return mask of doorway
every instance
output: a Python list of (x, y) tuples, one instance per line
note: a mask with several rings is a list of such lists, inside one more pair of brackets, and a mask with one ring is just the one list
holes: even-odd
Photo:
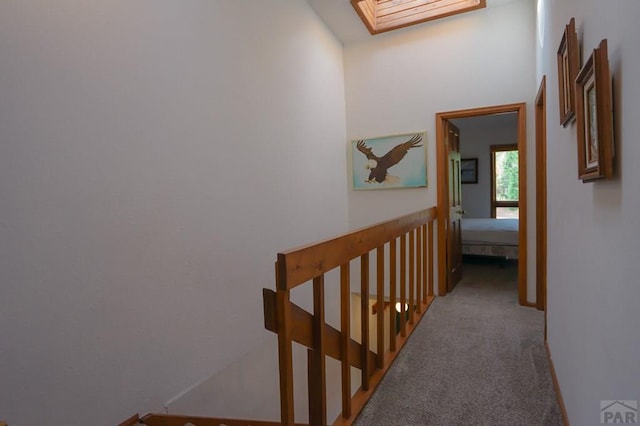
[(452, 218), (450, 208), (452, 201), (450, 195), (452, 182), (450, 178), (451, 172), (449, 162), (450, 150), (448, 134), (451, 128), (450, 121), (455, 119), (509, 113), (517, 113), (517, 134), (519, 181), (518, 185), (520, 202), (519, 207), (519, 218), (518, 241), (519, 248), (518, 287), (518, 300), (520, 305), (535, 306), (527, 302), (527, 250), (526, 155), (526, 103), (512, 104), (436, 113), (436, 136), (438, 211), (438, 295), (443, 296), (456, 284), (451, 281), (456, 278), (451, 273), (453, 265), (448, 254), (452, 249), (452, 244), (458, 244), (451, 236), (450, 227)]

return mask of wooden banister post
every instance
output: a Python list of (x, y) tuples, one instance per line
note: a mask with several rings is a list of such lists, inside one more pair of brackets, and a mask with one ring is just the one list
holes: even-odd
[(286, 278), (280, 274), (279, 262), (276, 262), (276, 281), (277, 285), (276, 298), (277, 331), (278, 339), (279, 363), (280, 402), (281, 412), (281, 424), (289, 426), (294, 426), (293, 372), (292, 349), (292, 323), (290, 301), (290, 291), (280, 289), (286, 286)]

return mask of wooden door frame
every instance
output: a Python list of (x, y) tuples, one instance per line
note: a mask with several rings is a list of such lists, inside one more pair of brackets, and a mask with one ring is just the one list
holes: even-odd
[(537, 309), (545, 311), (545, 342), (546, 340), (546, 298), (547, 276), (547, 179), (546, 156), (546, 76), (543, 75), (535, 101), (535, 129), (536, 151), (536, 301)]
[[(453, 211), (458, 215), (458, 218), (453, 217), (453, 222), (459, 221), (453, 228), (457, 231), (452, 235), (451, 224), (452, 226), (451, 210), (456, 206), (456, 200), (452, 203), (447, 202), (448, 214), (448, 224), (450, 227), (447, 231), (447, 238), (452, 238), (460, 239), (459, 253), (456, 249), (454, 263), (457, 265), (447, 264), (447, 292), (452, 291), (455, 286), (462, 278), (462, 259), (461, 220), (464, 213), (460, 214), (461, 206), (462, 191), (461, 180), (449, 188), (447, 192), (448, 196), (448, 201), (451, 201), (450, 197), (452, 188), (454, 193), (453, 197), (458, 199), (457, 208)], [(444, 131), (448, 133), (446, 137), (447, 141), (455, 141), (455, 146), (449, 145), (447, 151), (447, 167), (452, 166), (452, 159), (451, 155), (454, 151), (458, 160), (458, 170), (460, 170), (461, 159), (460, 146), (460, 132), (458, 127), (453, 123), (447, 121), (443, 123), (445, 126)], [(449, 248), (446, 254), (447, 258), (451, 258), (455, 252)], [(448, 168), (448, 178), (452, 177), (450, 176)]]
[(519, 214), (519, 257), (518, 280), (518, 297), (520, 305), (532, 306), (527, 300), (527, 190), (526, 145), (526, 103), (510, 104), (436, 113), (436, 144), (437, 178), (437, 205), (438, 255), (438, 296), (446, 296), (447, 282), (447, 272), (449, 265), (447, 265), (446, 244), (448, 233), (444, 226), (449, 222), (448, 180), (447, 150), (445, 144), (445, 122), (451, 119), (515, 112), (518, 116), (517, 142), (519, 154), (519, 195), (520, 199)]

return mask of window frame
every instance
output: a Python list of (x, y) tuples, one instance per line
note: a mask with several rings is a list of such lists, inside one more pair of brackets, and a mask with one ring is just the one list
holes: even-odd
[[(515, 201), (500, 201), (496, 200), (496, 195), (495, 154), (499, 152), (512, 151), (517, 151), (519, 156), (518, 144), (503, 144), (501, 145), (490, 145), (490, 167), (491, 191), (490, 195), (491, 199), (491, 218), (496, 218), (496, 209), (503, 207), (515, 207), (519, 209), (519, 200)], [(520, 171), (518, 167), (518, 182), (520, 179)]]

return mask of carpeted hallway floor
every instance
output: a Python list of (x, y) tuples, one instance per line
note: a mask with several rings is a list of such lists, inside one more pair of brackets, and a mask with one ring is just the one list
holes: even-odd
[(464, 266), (464, 277), (451, 294), (446, 297), (436, 299), (394, 364), (357, 420), (355, 425), (510, 425), (562, 425), (543, 342), (544, 317), (542, 312), (532, 308), (520, 307), (517, 302), (517, 264), (511, 264), (501, 267), (495, 263), (475, 262)]

